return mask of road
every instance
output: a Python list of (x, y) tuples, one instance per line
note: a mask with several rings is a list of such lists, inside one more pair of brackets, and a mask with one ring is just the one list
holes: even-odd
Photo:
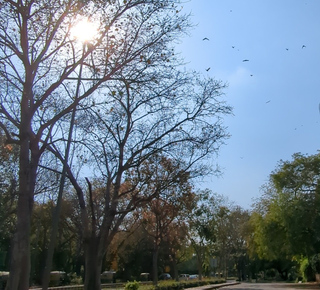
[(245, 290), (249, 289), (256, 290), (265, 290), (274, 289), (272, 290), (278, 289), (295, 290), (300, 289), (298, 290), (311, 289), (320, 289), (320, 285), (318, 284), (308, 283), (300, 284), (294, 283), (296, 284), (290, 283), (241, 283), (236, 285), (232, 285), (220, 288), (221, 289), (232, 289)]

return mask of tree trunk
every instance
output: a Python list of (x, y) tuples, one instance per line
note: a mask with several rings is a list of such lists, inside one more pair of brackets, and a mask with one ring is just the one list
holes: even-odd
[(153, 285), (157, 285), (158, 281), (158, 262), (159, 248), (157, 244), (154, 245), (153, 256), (152, 266), (153, 270), (152, 272), (153, 274)]
[(95, 237), (91, 237), (86, 243), (85, 241), (85, 285), (84, 289), (87, 290), (101, 290), (101, 278), (102, 256), (103, 256), (99, 251), (99, 239)]
[(198, 273), (199, 279), (200, 280), (202, 280), (202, 256), (201, 258), (202, 253), (200, 252), (197, 256)]
[(20, 145), (19, 166), (19, 191), (17, 209), (17, 219), (16, 232), (13, 239), (10, 267), (10, 274), (6, 288), (12, 290), (24, 290), (29, 288), (29, 279), (31, 266), (30, 259), (30, 224), (34, 199), (34, 190), (38, 160), (37, 154), (32, 154), (29, 158), (29, 151), (30, 145), (28, 138), (24, 138)]
[[(53, 213), (52, 222), (52, 227), (49, 245), (48, 250), (45, 267), (43, 275), (42, 284), (42, 289), (47, 290), (49, 286), (50, 279), (50, 275), (55, 246), (57, 238), (59, 222), (62, 204), (62, 199), (64, 188), (70, 150), (72, 138), (73, 129), (75, 120), (76, 112), (76, 106), (72, 112), (69, 131), (68, 135), (68, 139), (65, 152), (63, 168), (60, 181), (59, 189), (56, 206)], [(78, 98), (81, 77), (82, 69), (82, 64), (80, 70), (77, 87), (76, 96)]]
[(178, 270), (177, 264), (177, 260), (175, 254), (171, 254), (172, 258), (172, 262), (173, 272), (174, 278), (178, 283), (179, 279)]
[(25, 193), (19, 195), (17, 210), (17, 223), (16, 232), (13, 239), (13, 247), (11, 256), (10, 273), (6, 289), (13, 290), (24, 290), (29, 288), (30, 261), (30, 243), (29, 239), (30, 233), (30, 225), (31, 207), (27, 192), (23, 192)]

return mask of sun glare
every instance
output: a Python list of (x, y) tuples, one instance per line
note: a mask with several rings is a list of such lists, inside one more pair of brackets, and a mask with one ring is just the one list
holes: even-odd
[(82, 19), (73, 27), (72, 32), (73, 37), (74, 37), (84, 43), (85, 42), (93, 40), (97, 35), (97, 32), (98, 28), (96, 24), (92, 22), (91, 22), (87, 19)]

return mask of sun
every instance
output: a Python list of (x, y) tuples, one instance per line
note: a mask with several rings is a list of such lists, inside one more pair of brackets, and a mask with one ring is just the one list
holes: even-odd
[(93, 40), (97, 35), (98, 28), (97, 24), (92, 22), (87, 19), (82, 19), (77, 22), (77, 23), (72, 29), (72, 36), (77, 39), (84, 43)]

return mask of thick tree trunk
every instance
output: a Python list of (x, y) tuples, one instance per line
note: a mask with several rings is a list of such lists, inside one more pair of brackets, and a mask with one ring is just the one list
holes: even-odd
[(202, 280), (202, 264), (203, 264), (201, 255), (203, 254), (201, 253), (197, 255), (197, 259), (198, 271), (199, 280)]
[(88, 240), (85, 244), (85, 285), (84, 289), (87, 290), (100, 290), (101, 288), (101, 276), (102, 259), (103, 255), (99, 252), (99, 241), (100, 240), (95, 237), (93, 237)]
[(172, 264), (173, 268), (174, 278), (176, 281), (179, 281), (179, 276), (178, 272), (177, 261), (175, 257), (175, 254), (172, 254)]
[(25, 290), (29, 288), (29, 279), (31, 266), (30, 261), (30, 222), (32, 213), (34, 198), (34, 190), (38, 160), (37, 154), (33, 154), (29, 158), (29, 139), (25, 138), (21, 143), (19, 161), (20, 170), (19, 171), (19, 192), (17, 208), (17, 220), (16, 231), (13, 240), (10, 268), (10, 274), (6, 289), (13, 290)]
[[(45, 267), (43, 275), (42, 285), (43, 285), (42, 289), (47, 290), (49, 286), (50, 280), (50, 274), (52, 266), (52, 262), (53, 258), (55, 245), (56, 243), (60, 216), (62, 204), (62, 199), (64, 188), (70, 150), (72, 138), (73, 129), (75, 120), (76, 112), (76, 106), (72, 112), (69, 131), (68, 135), (68, 139), (65, 152), (63, 168), (60, 181), (59, 189), (56, 206), (53, 214), (52, 221), (52, 227), (49, 245), (48, 250)], [(77, 86), (76, 97), (78, 97), (82, 69), (81, 65), (80, 70), (79, 77)]]
[(158, 281), (158, 261), (159, 249), (158, 245), (155, 245), (153, 251), (153, 258), (152, 265), (153, 271), (152, 269), (153, 279), (153, 284), (156, 285), (157, 285)]
[(30, 234), (30, 219), (32, 206), (30, 205), (30, 201), (27, 192), (19, 195), (17, 210), (17, 223), (16, 232), (13, 239), (13, 248), (11, 256), (10, 274), (6, 289), (13, 290), (24, 290), (29, 288), (30, 261), (30, 242), (29, 238)]

